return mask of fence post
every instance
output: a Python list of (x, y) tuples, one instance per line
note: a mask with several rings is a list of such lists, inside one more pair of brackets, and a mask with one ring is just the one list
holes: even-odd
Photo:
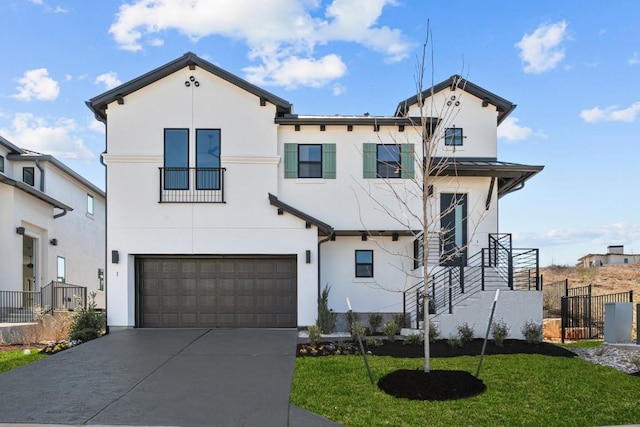
[(464, 287), (464, 281), (465, 283), (464, 274), (464, 267), (461, 263), (460, 268), (460, 285), (461, 293), (463, 293), (465, 292)]
[(513, 270), (513, 255), (511, 251), (508, 254), (508, 281), (509, 287), (512, 291), (514, 289)]
[(568, 297), (568, 278), (565, 278), (564, 283), (564, 296), (567, 297)]
[(424, 307), (424, 298), (420, 295), (420, 291), (416, 289), (416, 328), (419, 328), (419, 324), (420, 320), (423, 320), (424, 320), (424, 317), (420, 319), (420, 305), (421, 303)]
[(431, 299), (433, 300), (434, 304), (434, 310), (435, 310), (437, 306), (436, 307), (437, 302), (436, 297), (436, 289), (435, 278), (432, 276), (431, 282), (432, 286), (432, 295)]
[(539, 290), (543, 290), (543, 276), (541, 273), (539, 276), (539, 280), (540, 288)]
[(448, 285), (449, 293), (449, 304), (448, 302), (449, 308), (449, 314), (452, 314), (452, 290), (452, 270), (450, 269), (448, 270), (449, 274), (449, 287)]
[(567, 314), (568, 308), (568, 300), (567, 302), (568, 297), (564, 296), (566, 297), (561, 297), (561, 342), (564, 343), (565, 341), (565, 330), (567, 325), (567, 321), (568, 313)]
[(403, 294), (403, 314), (406, 318), (406, 311), (407, 313), (406, 306), (406, 291), (404, 291)]
[(485, 252), (484, 247), (481, 251), (481, 290), (484, 291), (485, 289)]
[(542, 290), (542, 285), (540, 276), (539, 263), (539, 249), (536, 249), (536, 288), (537, 292)]
[(589, 339), (593, 338), (592, 337), (592, 290), (591, 285), (589, 285), (588, 292), (588, 302), (587, 307), (588, 313), (587, 317), (588, 323), (588, 331)]

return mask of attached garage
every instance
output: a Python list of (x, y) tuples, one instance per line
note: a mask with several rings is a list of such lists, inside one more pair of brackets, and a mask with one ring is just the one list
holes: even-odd
[(264, 256), (157, 257), (149, 256), (136, 258), (137, 327), (162, 328), (214, 328), (255, 327), (264, 328), (297, 326), (297, 279), (296, 256)]

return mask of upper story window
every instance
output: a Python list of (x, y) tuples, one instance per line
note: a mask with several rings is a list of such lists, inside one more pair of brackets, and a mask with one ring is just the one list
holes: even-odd
[(35, 181), (34, 167), (24, 167), (23, 170), (23, 182), (34, 187)]
[(363, 178), (401, 178), (410, 179), (414, 178), (415, 170), (414, 148), (413, 144), (381, 144), (365, 143), (363, 146)]
[(447, 128), (445, 131), (445, 146), (463, 146), (463, 132), (462, 128)]
[(221, 164), (220, 155), (220, 129), (196, 129), (196, 190), (216, 190), (220, 189), (220, 168)]
[(189, 148), (189, 129), (164, 129), (164, 189), (169, 190), (187, 190), (189, 187), (189, 172), (188, 168)]
[(336, 179), (336, 144), (308, 144), (284, 143), (285, 154), (284, 158), (285, 178), (313, 178)]
[(355, 277), (361, 277), (368, 278), (373, 277), (373, 250), (355, 250)]
[(92, 215), (94, 215), (94, 199), (92, 195), (88, 194), (87, 195), (87, 214)]
[(4, 157), (2, 156), (0, 156), (0, 172), (4, 173), (5, 172), (4, 163)]

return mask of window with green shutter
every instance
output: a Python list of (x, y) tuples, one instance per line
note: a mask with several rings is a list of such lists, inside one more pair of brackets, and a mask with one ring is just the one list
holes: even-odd
[(363, 178), (367, 179), (380, 178), (397, 178), (412, 179), (415, 175), (414, 146), (411, 144), (381, 144), (365, 143), (363, 146)]
[(306, 144), (284, 143), (284, 166), (286, 179), (307, 178), (313, 178), (336, 179), (336, 144)]

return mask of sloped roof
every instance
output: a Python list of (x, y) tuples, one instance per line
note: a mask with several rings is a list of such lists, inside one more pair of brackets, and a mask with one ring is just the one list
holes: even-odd
[[(497, 124), (500, 124), (516, 107), (516, 105), (505, 99), (465, 79), (458, 75), (454, 75), (447, 79), (421, 92), (422, 100), (431, 96), (431, 93), (437, 93), (447, 88), (459, 88), (496, 107), (498, 113)], [(397, 107), (395, 116), (405, 116), (410, 107), (418, 102), (418, 96), (417, 94), (400, 102)]]
[(1, 136), (0, 137), (0, 145), (4, 146), (13, 152), (13, 153), (22, 154), (24, 153), (24, 150), (18, 147), (6, 139)]
[(172, 61), (134, 79), (93, 98), (85, 103), (94, 113), (97, 119), (101, 121), (106, 121), (107, 117), (106, 110), (108, 104), (114, 101), (149, 85), (185, 67), (199, 67), (247, 91), (262, 99), (275, 105), (279, 114), (290, 113), (292, 106), (289, 102), (246, 81), (214, 65), (191, 52), (187, 52), (182, 56)]

